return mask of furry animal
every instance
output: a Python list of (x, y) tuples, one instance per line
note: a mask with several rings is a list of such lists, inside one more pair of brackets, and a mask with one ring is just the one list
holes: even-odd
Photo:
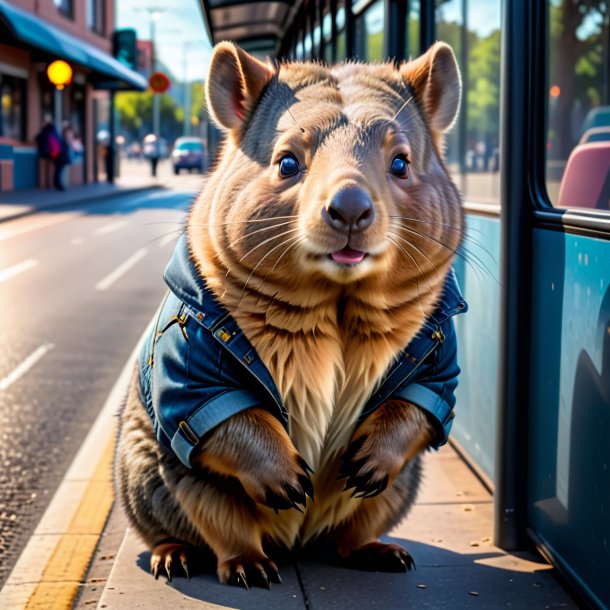
[(463, 236), (463, 215), (459, 194), (442, 161), (442, 134), (453, 125), (459, 106), (461, 82), (454, 54), (441, 42), (417, 59), (400, 65), (348, 63), (330, 67), (317, 63), (284, 63), (272, 68), (227, 41), (215, 46), (207, 84), (209, 111), (227, 135), (216, 167), (191, 211), (186, 230), (165, 276), (171, 290), (134, 376), (123, 417), (118, 448), (118, 485), (129, 520), (152, 550), (152, 574), (188, 572), (200, 554), (212, 551), (221, 583), (268, 585), (280, 577), (271, 553), (322, 542), (347, 564), (366, 569), (405, 570), (414, 564), (406, 549), (377, 539), (405, 516), (415, 499), (421, 475), (420, 454), (427, 447), (444, 443), (450, 424), (458, 369), (451, 315), (466, 310), (450, 267)]

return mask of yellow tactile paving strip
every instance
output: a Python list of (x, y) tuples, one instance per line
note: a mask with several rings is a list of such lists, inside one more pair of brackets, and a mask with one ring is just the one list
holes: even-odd
[(114, 434), (107, 445), (66, 532), (61, 536), (45, 568), (41, 578), (25, 607), (28, 610), (69, 610), (73, 605), (103, 530), (114, 501), (114, 495), (112, 479), (112, 470), (115, 441)]

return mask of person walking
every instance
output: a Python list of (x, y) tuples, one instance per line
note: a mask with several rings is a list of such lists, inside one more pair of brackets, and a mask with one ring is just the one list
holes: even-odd
[(53, 122), (51, 115), (47, 114), (44, 118), (44, 123), (42, 128), (35, 138), (39, 157), (42, 161), (44, 166), (43, 171), (45, 186), (50, 186), (50, 181), (49, 177), (50, 169), (50, 164), (54, 163), (53, 182), (53, 187), (63, 190), (61, 183), (59, 170), (63, 168), (62, 164), (57, 162), (62, 152), (62, 139)]

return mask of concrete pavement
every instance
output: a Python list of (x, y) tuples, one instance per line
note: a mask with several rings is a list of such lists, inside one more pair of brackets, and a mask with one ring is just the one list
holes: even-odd
[(156, 582), (149, 572), (150, 553), (132, 530), (126, 528), (125, 520), (118, 507), (105, 532), (117, 543), (122, 538), (120, 549), (105, 548), (97, 556), (78, 608), (92, 608), (98, 598), (97, 609), (127, 610), (160, 608), (217, 610), (222, 608), (259, 609), (356, 610), (374, 608), (396, 609), (409, 608), (442, 610), (511, 608), (521, 610), (552, 608), (577, 609), (578, 605), (556, 580), (556, 571), (535, 552), (507, 553), (494, 546), (491, 540), (493, 504), (490, 495), (451, 447), (447, 446), (436, 452), (430, 452), (425, 458), (425, 481), (419, 499), (410, 516), (386, 538), (405, 546), (416, 560), (417, 569), (406, 574), (359, 572), (311, 559), (280, 565), (283, 582), (268, 591), (257, 587), (246, 591), (237, 587), (220, 585), (214, 574), (199, 574), (189, 581), (177, 574), (171, 583), (161, 576)]

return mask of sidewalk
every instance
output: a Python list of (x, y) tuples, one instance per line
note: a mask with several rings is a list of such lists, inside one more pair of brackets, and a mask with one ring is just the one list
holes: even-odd
[[(235, 608), (260, 609), (354, 610), (371, 608), (490, 609), (509, 607), (513, 609), (578, 608), (577, 604), (555, 579), (556, 571), (534, 552), (506, 553), (491, 543), (493, 510), (492, 498), (452, 448), (447, 446), (439, 452), (427, 454), (425, 462), (425, 482), (417, 504), (405, 522), (390, 532), (390, 538), (405, 546), (416, 560), (417, 570), (402, 574), (359, 572), (310, 560), (280, 566), (283, 583), (272, 587), (271, 591), (255, 588), (246, 591), (237, 587), (220, 585), (213, 574), (197, 575), (189, 581), (178, 575), (169, 583), (163, 576), (156, 580), (149, 573), (149, 552), (132, 530), (125, 531), (125, 519), (117, 508), (106, 529), (107, 542), (101, 544), (77, 608), (92, 608), (99, 599), (98, 608), (134, 610), (138, 608), (207, 609)], [(108, 548), (122, 539), (119, 553)], [(99, 597), (105, 577), (107, 581)]]
[(0, 223), (42, 211), (81, 205), (105, 199), (134, 193), (155, 188), (161, 188), (167, 186), (171, 178), (170, 168), (168, 162), (162, 162), (159, 166), (159, 174), (157, 178), (151, 177), (149, 164), (142, 161), (121, 160), (121, 173), (114, 184), (102, 182), (70, 187), (65, 191), (40, 188), (30, 189), (23, 189), (7, 192), (0, 192)]

